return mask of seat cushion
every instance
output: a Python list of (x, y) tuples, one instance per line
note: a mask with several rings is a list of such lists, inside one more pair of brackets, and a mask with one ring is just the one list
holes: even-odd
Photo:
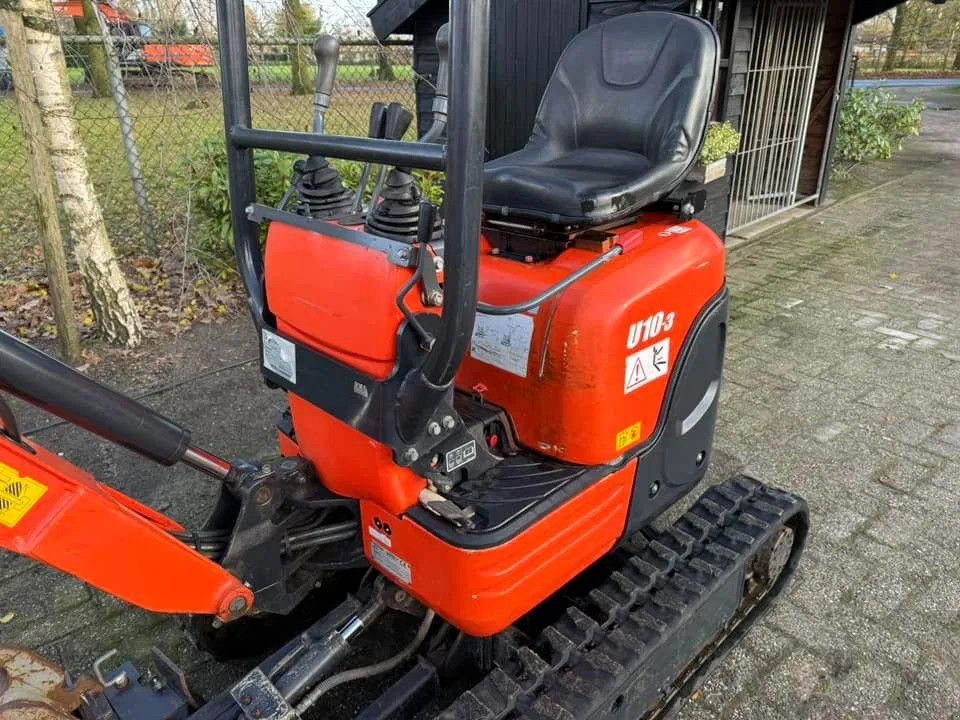
[(622, 150), (585, 148), (549, 156), (535, 148), (528, 147), (486, 164), (484, 176), (484, 208), (490, 214), (530, 216), (551, 222), (581, 221), (603, 196), (619, 195), (619, 189), (630, 184), (650, 169), (650, 162), (641, 154)]
[(544, 93), (529, 142), (523, 149), (487, 164), (484, 179), (484, 208), (489, 216), (528, 218), (557, 223), (597, 225), (626, 218), (667, 195), (681, 182), (698, 155), (707, 124), (717, 69), (719, 41), (715, 29), (702, 19), (675, 13), (647, 11), (615, 17), (578, 34), (564, 50)]

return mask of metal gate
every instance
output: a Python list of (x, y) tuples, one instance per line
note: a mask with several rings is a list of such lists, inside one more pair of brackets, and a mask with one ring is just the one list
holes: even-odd
[(734, 231), (811, 200), (796, 197), (828, 0), (759, 0), (752, 49), (747, 77), (741, 147), (736, 156), (728, 230)]

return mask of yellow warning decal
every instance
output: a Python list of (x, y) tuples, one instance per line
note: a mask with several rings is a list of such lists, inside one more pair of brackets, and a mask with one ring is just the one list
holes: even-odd
[(9, 528), (14, 528), (33, 506), (37, 503), (47, 490), (46, 486), (31, 478), (19, 475), (15, 469), (0, 462), (0, 524)]
[(641, 439), (642, 431), (642, 423), (638, 422), (617, 433), (616, 439), (616, 450), (618, 451), (636, 443)]

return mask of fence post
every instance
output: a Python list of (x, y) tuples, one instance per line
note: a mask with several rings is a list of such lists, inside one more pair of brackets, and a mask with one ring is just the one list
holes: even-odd
[(106, 57), (112, 91), (124, 146), (127, 163), (139, 211), (142, 228), (148, 250), (155, 255), (157, 250), (154, 215), (149, 200), (141, 166), (139, 153), (135, 138), (133, 125), (129, 110), (126, 91), (115, 47), (105, 19), (98, 5), (94, 5)]
[(80, 339), (71, 289), (57, 203), (54, 191), (50, 158), (44, 137), (40, 111), (36, 104), (36, 90), (28, 56), (22, 16), (10, 10), (1, 10), (0, 22), (6, 29), (9, 56), (24, 138), (28, 154), (31, 188), (36, 203), (43, 253), (48, 276), (49, 295), (53, 308), (59, 346), (64, 359), (71, 364), (80, 361)]

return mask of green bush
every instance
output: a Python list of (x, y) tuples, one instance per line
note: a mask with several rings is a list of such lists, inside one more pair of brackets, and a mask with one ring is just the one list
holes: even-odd
[(925, 106), (922, 100), (916, 99), (907, 104), (898, 102), (893, 94), (879, 88), (853, 89), (848, 92), (841, 109), (836, 146), (837, 157), (841, 160), (855, 162), (871, 159), (887, 159), (900, 150), (905, 137), (919, 134), (922, 116)]
[[(189, 188), (194, 210), (202, 217), (202, 228), (195, 235), (194, 249), (203, 257), (230, 261), (233, 256), (233, 239), (228, 190), (227, 158), (224, 140), (220, 134), (203, 138), (188, 156), (181, 174)], [(254, 154), (258, 201), (274, 206), (278, 205), (289, 186), (293, 170), (294, 156), (273, 151), (257, 150)]]
[(728, 122), (714, 122), (709, 125), (699, 159), (699, 163), (704, 166), (733, 154), (738, 150), (741, 140), (741, 134)]
[[(233, 239), (228, 190), (227, 157), (222, 135), (213, 135), (202, 139), (188, 156), (180, 172), (181, 180), (190, 191), (194, 211), (201, 217), (201, 228), (194, 235), (193, 249), (202, 259), (220, 266), (233, 263)], [(290, 186), (297, 156), (273, 151), (257, 150), (254, 154), (257, 201), (265, 205), (277, 207)], [(415, 171), (425, 197), (436, 204), (441, 204), (443, 196), (443, 173)], [(358, 186), (363, 163), (335, 160), (331, 162), (339, 169), (344, 185), (353, 190)], [(371, 172), (364, 199), (369, 200), (376, 178), (376, 172)], [(265, 238), (265, 228), (260, 241)]]

